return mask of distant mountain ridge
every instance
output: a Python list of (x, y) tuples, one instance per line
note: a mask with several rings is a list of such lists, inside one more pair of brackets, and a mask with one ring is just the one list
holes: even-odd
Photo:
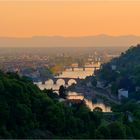
[(36, 36), (29, 38), (16, 38), (4, 37), (0, 37), (0, 47), (123, 47), (127, 47), (138, 44), (140, 43), (140, 36), (129, 35), (125, 36), (118, 36), (100, 35), (96, 35), (98, 36), (73, 37), (52, 36)]

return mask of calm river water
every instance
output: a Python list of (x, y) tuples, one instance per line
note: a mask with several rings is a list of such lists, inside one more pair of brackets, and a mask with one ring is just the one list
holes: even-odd
[(64, 71), (58, 76), (56, 77), (59, 78), (60, 78), (56, 83), (55, 85), (52, 79), (51, 81), (51, 79), (45, 82), (45, 86), (44, 84), (43, 86), (41, 82), (36, 83), (39, 87), (39, 88), (43, 90), (44, 88), (49, 89), (58, 90), (61, 85), (65, 85), (65, 80), (64, 82), (63, 78), (71, 78), (71, 80), (68, 82), (68, 84), (69, 86), (74, 83), (76, 83), (75, 80), (72, 79), (73, 78), (77, 78), (84, 79), (88, 76), (90, 76), (94, 74), (94, 68), (86, 68), (84, 72), (82, 68), (75, 68), (73, 72), (72, 69), (67, 69)]
[[(71, 78), (77, 78), (84, 79), (88, 76), (94, 75), (94, 68), (86, 68), (84, 72), (82, 68), (75, 68), (73, 72), (72, 69), (67, 69), (60, 74), (57, 78), (61, 78), (55, 83), (57, 84), (54, 84), (53, 80), (49, 79), (51, 80), (46, 81), (44, 85), (40, 82), (36, 83), (41, 90), (46, 89), (44, 88), (49, 89), (58, 90), (61, 85), (65, 85), (65, 80), (64, 82), (63, 78), (70, 78), (72, 79), (68, 82), (68, 86), (69, 86), (74, 83), (76, 83), (76, 81)], [(105, 105), (104, 103), (100, 102), (94, 103), (90, 100), (89, 99), (85, 99), (82, 95), (80, 97), (79, 93), (73, 92), (69, 92), (68, 95), (70, 95), (69, 98), (77, 99), (81, 98), (80, 99), (84, 98), (86, 105), (92, 110), (96, 108), (96, 107), (100, 107), (101, 108), (103, 112), (110, 112), (111, 110), (111, 108), (110, 107)]]

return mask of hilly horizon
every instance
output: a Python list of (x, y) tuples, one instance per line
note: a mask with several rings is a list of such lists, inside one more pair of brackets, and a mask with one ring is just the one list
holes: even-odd
[(22, 38), (10, 37), (0, 37), (0, 47), (128, 47), (133, 46), (140, 43), (140, 36), (131, 35), (117, 36), (111, 36), (102, 34), (102, 35), (91, 36), (73, 37), (54, 36), (35, 36), (27, 38), (21, 37)]

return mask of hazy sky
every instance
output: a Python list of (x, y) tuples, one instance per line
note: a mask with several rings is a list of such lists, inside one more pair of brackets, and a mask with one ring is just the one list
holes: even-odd
[(127, 35), (131, 34), (136, 35), (140, 35), (140, 0), (108, 0), (88, 0), (90, 1), (85, 0), (79, 1), (81, 0), (62, 0), (64, 1), (56, 0), (35, 0), (37, 1), (32, 0), (28, 1), (29, 0), (15, 0), (17, 1), (9, 0), (0, 0), (0, 36), (19, 37), (40, 36), (49, 35), (54, 36), (52, 35), (71, 36), (82, 36), (102, 34), (115, 35)]

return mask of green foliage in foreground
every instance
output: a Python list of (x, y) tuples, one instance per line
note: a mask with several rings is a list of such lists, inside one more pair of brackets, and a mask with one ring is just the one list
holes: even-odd
[(114, 112), (124, 112), (128, 110), (133, 113), (136, 117), (133, 122), (126, 121), (127, 116), (121, 115), (120, 119), (116, 119), (112, 121), (113, 119), (107, 120), (103, 113), (97, 111), (91, 112), (86, 106), (82, 105), (70, 107), (51, 98), (59, 98), (55, 94), (51, 95), (51, 91), (43, 91), (45, 92), (40, 91), (38, 87), (32, 84), (32, 82), (25, 78), (20, 78), (18, 75), (10, 73), (8, 74), (3, 74), (1, 71), (0, 76), (0, 138), (60, 138), (140, 138), (140, 130), (139, 126), (140, 122), (139, 118), (140, 114), (138, 107), (132, 110), (127, 103), (124, 108), (118, 107), (114, 107)]

